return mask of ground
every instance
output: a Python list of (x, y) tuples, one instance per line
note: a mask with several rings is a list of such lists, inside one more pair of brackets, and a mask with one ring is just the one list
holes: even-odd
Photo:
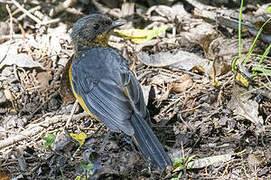
[[(238, 40), (238, 21), (240, 4), (235, 2), (222, 4), (206, 1), (185, 0), (181, 2), (163, 1), (120, 1), (94, 0), (90, 2), (84, 1), (67, 1), (63, 4), (57, 1), (12, 1), (0, 4), (0, 114), (0, 179), (175, 179), (271, 179), (271, 147), (271, 126), (270, 35), (270, 23), (267, 23), (261, 35), (254, 45), (253, 52), (249, 57), (250, 49), (260, 28), (270, 17), (267, 8), (271, 6), (270, 1), (244, 1), (242, 32), (242, 45)], [(67, 65), (73, 54), (73, 47), (69, 34), (75, 21), (83, 16), (95, 12), (106, 14), (115, 20), (121, 19), (127, 22), (110, 37), (110, 45), (120, 50), (141, 84), (152, 120), (150, 125), (172, 159), (175, 165), (162, 171), (151, 167), (142, 157), (129, 137), (120, 133), (108, 133), (108, 129), (102, 124), (89, 117), (79, 105), (74, 106), (74, 100), (67, 78)], [(261, 57), (265, 53), (268, 57)]]

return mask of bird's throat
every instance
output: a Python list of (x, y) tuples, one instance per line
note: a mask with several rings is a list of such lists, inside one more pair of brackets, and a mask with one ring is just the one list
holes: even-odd
[(110, 33), (103, 33), (98, 35), (90, 42), (88, 42), (88, 46), (90, 47), (99, 46), (105, 47), (109, 46), (108, 43), (110, 35)]

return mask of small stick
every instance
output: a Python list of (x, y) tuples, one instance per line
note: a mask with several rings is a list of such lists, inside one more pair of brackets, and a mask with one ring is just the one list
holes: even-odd
[(12, 21), (13, 23), (12, 19), (13, 19), (11, 12), (11, 11), (8, 4), (7, 3), (6, 8), (10, 17), (10, 25), (9, 23), (10, 29), (10, 40), (13, 39), (13, 34), (14, 34), (13, 30), (13, 26)]
[(16, 0), (11, 0), (14, 5), (16, 6), (23, 12), (37, 23), (40, 25), (43, 23), (38, 19), (38, 18), (33, 15), (28, 11), (21, 6)]
[[(41, 6), (37, 6), (27, 11), (30, 13), (32, 13), (36, 11), (41, 9)], [(24, 17), (25, 19), (26, 14), (24, 14), (20, 15), (17, 19), (19, 21), (21, 21)]]

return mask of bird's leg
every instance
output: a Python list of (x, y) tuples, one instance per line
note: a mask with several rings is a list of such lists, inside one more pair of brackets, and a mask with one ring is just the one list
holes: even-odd
[(98, 152), (99, 154), (103, 153), (104, 149), (108, 142), (110, 134), (112, 133), (109, 129), (106, 134), (106, 137), (104, 138), (104, 142), (103, 142), (101, 147)]
[(65, 128), (67, 128), (71, 120), (76, 108), (78, 105), (78, 101), (77, 98), (74, 104), (70, 115), (65, 125)]

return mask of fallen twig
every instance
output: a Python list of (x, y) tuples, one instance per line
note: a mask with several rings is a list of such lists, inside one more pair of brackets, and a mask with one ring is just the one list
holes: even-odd
[[(56, 123), (60, 121), (61, 120), (65, 120), (69, 118), (71, 116), (69, 115), (59, 115), (57, 116), (51, 117), (47, 117), (41, 122), (36, 124), (32, 124), (28, 126), (25, 130), (19, 133), (18, 134), (18, 135), (11, 136), (8, 138), (2, 141), (0, 141), (0, 149), (10, 146), (16, 143), (24, 140), (34, 136), (38, 134), (51, 125)], [(89, 116), (88, 115), (87, 113), (81, 113), (76, 115), (75, 116), (74, 114), (73, 119), (79, 119), (85, 116)]]
[(17, 1), (13, 0), (11, 0), (15, 6), (16, 6), (29, 17), (33, 20), (40, 25), (42, 24), (41, 20), (40, 20), (29, 12), (29, 11), (22, 7)]

